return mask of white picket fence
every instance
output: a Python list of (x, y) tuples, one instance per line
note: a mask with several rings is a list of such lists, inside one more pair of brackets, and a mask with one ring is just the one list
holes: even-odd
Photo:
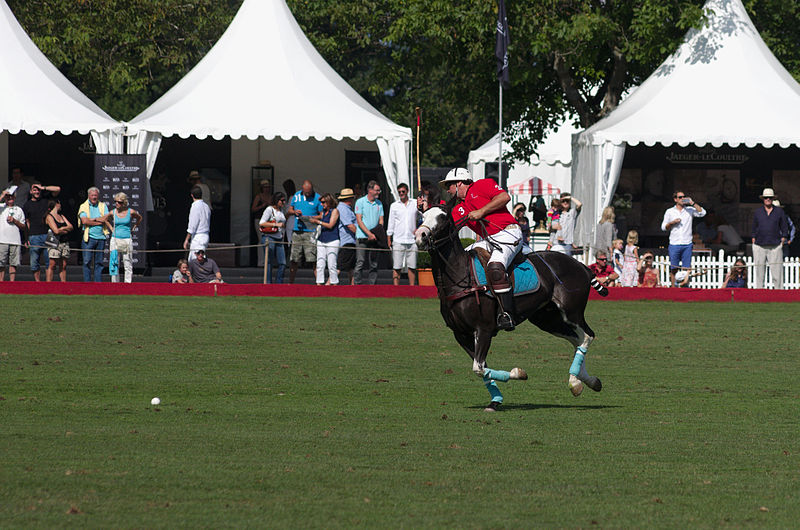
[[(721, 288), (725, 277), (737, 259), (743, 259), (747, 267), (747, 288), (763, 288), (755, 285), (755, 274), (752, 257), (745, 257), (733, 255), (727, 255), (722, 250), (716, 255), (692, 255), (692, 273), (703, 271), (700, 275), (692, 277), (689, 284), (690, 288), (711, 289)], [(783, 259), (783, 273), (784, 289), (800, 289), (800, 258), (793, 257)], [(668, 286), (670, 281), (669, 274), (669, 258), (665, 255), (655, 257), (655, 264), (658, 269), (660, 285)], [(767, 288), (774, 288), (768, 265), (765, 270)], [(580, 261), (585, 261), (584, 254), (574, 256)]]

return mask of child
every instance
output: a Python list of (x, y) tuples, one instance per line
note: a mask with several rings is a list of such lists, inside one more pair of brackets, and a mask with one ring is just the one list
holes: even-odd
[(557, 243), (556, 234), (559, 228), (559, 224), (561, 209), (561, 203), (559, 198), (553, 198), (551, 202), (551, 207), (546, 214), (546, 227), (549, 233), (549, 239), (545, 250), (550, 250)]
[(171, 283), (193, 283), (189, 270), (188, 261), (185, 259), (180, 259), (177, 264), (177, 269), (172, 273)]
[(615, 272), (621, 277), (622, 272), (623, 258), (623, 241), (620, 239), (615, 239), (612, 241), (613, 255), (613, 264)]
[(747, 270), (745, 262), (740, 258), (735, 261), (734, 265), (727, 274), (723, 283), (722, 288), (747, 288)]
[(623, 287), (634, 287), (637, 285), (638, 275), (637, 269), (638, 259), (638, 232), (634, 230), (630, 230), (627, 236), (627, 244), (624, 251), (622, 267), (622, 272), (620, 275), (620, 282)]

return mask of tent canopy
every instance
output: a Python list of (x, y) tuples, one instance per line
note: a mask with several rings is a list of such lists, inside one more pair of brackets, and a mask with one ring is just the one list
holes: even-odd
[(4, 0), (0, 0), (0, 75), (0, 129), (15, 134), (23, 131), (29, 134), (40, 132), (50, 135), (57, 131), (63, 134), (101, 132), (121, 129), (122, 124), (114, 120), (81, 92), (51, 63), (28, 36), (17, 20)]
[(292, 15), (284, 0), (245, 0), (236, 16), (220, 39), (202, 60), (176, 85), (129, 124), (129, 132), (147, 131), (186, 138), (193, 135), (201, 139), (210, 136), (218, 140), (228, 136), (234, 139), (244, 136), (252, 140), (262, 137), (269, 140), (279, 137), (285, 140), (364, 138), (371, 140), (399, 138), (410, 141), (411, 130), (395, 124), (383, 116), (346, 83), (325, 61), (308, 40)]
[(576, 137), (573, 148), (575, 154), (572, 169), (572, 194), (585, 201), (576, 236), (582, 244), (591, 243), (595, 227), (603, 208), (610, 204), (618, 182), (626, 145), (646, 144), (713, 145), (781, 147), (800, 146), (800, 86), (767, 48), (739, 0), (708, 0), (704, 7), (710, 14), (703, 28), (690, 30), (679, 48), (659, 66), (643, 84), (606, 117)]

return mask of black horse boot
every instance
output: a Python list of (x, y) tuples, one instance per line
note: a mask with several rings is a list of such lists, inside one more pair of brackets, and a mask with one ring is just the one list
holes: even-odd
[(492, 262), (487, 265), (488, 276), (492, 286), (493, 291), (498, 300), (498, 307), (497, 324), (498, 328), (507, 331), (511, 331), (515, 329), (513, 318), (514, 305), (512, 288), (507, 274), (505, 268), (502, 263), (496, 262)]

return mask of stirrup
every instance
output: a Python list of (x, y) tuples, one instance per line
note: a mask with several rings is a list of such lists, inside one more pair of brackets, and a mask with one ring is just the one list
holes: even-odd
[(497, 324), (498, 328), (507, 331), (511, 331), (515, 329), (515, 325), (511, 316), (508, 312), (500, 312), (497, 317)]

